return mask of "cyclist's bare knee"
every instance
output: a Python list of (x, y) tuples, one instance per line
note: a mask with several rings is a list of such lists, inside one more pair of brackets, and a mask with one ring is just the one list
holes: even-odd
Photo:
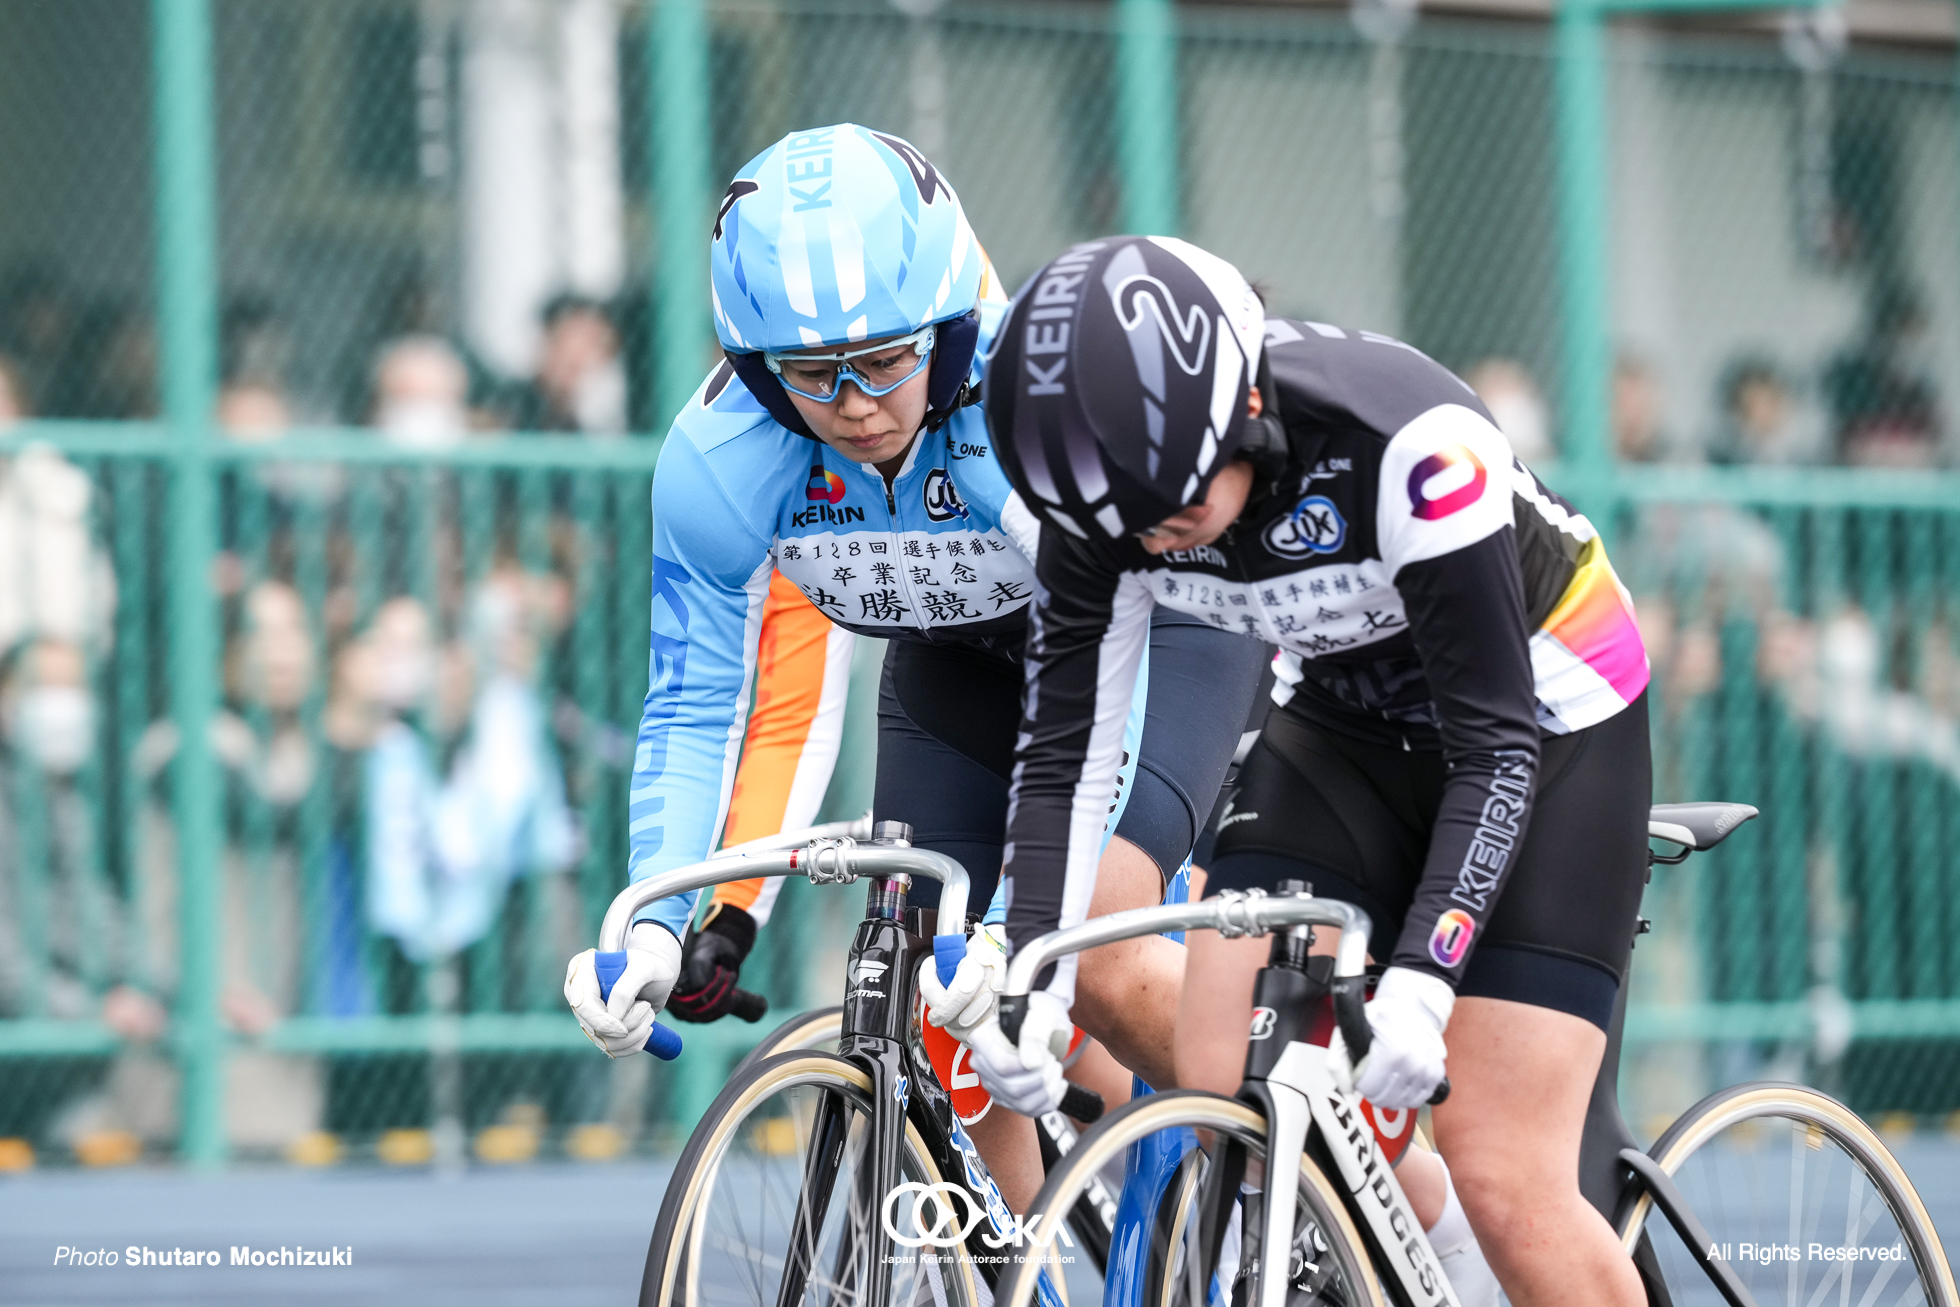
[(1225, 939), (1210, 931), (1196, 931), (1186, 936), (1186, 970), (1178, 1016), (1175, 1056), (1178, 1085), (1232, 1095), (1241, 1083), (1251, 1014), (1253, 980), (1257, 971), (1265, 965), (1271, 943), (1263, 939)]
[[(1162, 879), (1155, 862), (1127, 839), (1113, 836), (1100, 861), (1088, 913), (1091, 918), (1139, 907), (1154, 906), (1162, 900)], [(1090, 1014), (1123, 1002), (1123, 994), (1134, 986), (1138, 978), (1133, 973), (1140, 958), (1145, 955), (1146, 940), (1127, 940), (1085, 951), (1078, 956), (1077, 1005)]]
[[(1436, 1139), (1478, 1239), (1513, 1302), (1640, 1302), (1638, 1279), (1605, 1222), (1581, 1196), (1577, 1182), (1578, 1156), (1586, 1109), (1605, 1042), (1604, 1032), (1582, 1019), (1534, 1005), (1466, 997), (1457, 1001), (1446, 1035), (1452, 1096), (1432, 1112)], [(1587, 1286), (1582, 1297), (1573, 1294), (1575, 1283)]]

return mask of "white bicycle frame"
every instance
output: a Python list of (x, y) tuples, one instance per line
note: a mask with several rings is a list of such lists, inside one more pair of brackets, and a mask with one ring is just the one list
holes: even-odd
[[(1275, 1184), (1271, 1178), (1280, 1170), (1271, 1159), (1296, 1156), (1305, 1150), (1310, 1125), (1317, 1125), (1338, 1174), (1334, 1178), (1348, 1198), (1351, 1211), (1366, 1224), (1381, 1249), (1380, 1261), (1391, 1270), (1412, 1303), (1461, 1307), (1413, 1210), (1376, 1143), (1374, 1132), (1359, 1110), (1360, 1096), (1337, 1086), (1324, 1047), (1292, 1041), (1265, 1082), (1269, 1099), (1267, 1213), (1264, 1249), (1290, 1249), (1297, 1187)], [(1287, 1286), (1282, 1262), (1280, 1276), (1261, 1274), (1259, 1307), (1284, 1307)]]
[[(1257, 1307), (1285, 1307), (1289, 1285), (1287, 1271), (1297, 1209), (1297, 1185), (1276, 1181), (1291, 1170), (1282, 1160), (1302, 1156), (1314, 1125), (1335, 1165), (1334, 1180), (1352, 1211), (1380, 1247), (1377, 1262), (1397, 1280), (1408, 1301), (1422, 1307), (1461, 1307), (1423, 1230), (1361, 1112), (1359, 1095), (1336, 1083), (1325, 1047), (1291, 1040), (1261, 1085), (1267, 1108), (1267, 1170)], [(1367, 914), (1349, 904), (1303, 895), (1253, 895), (1123, 911), (1040, 937), (1014, 955), (1004, 988), (1003, 1005), (1026, 996), (1036, 975), (1061, 956), (1111, 942), (1176, 930), (1214, 929), (1227, 936), (1263, 936), (1295, 925), (1325, 925), (1341, 928), (1334, 969), (1337, 1003), (1359, 1004), (1371, 924)], [(1033, 1262), (1020, 1267), (1001, 1295), (1009, 1304), (1020, 1301), (1020, 1276)], [(1046, 1214), (1035, 1247), (1048, 1247), (1059, 1217)]]

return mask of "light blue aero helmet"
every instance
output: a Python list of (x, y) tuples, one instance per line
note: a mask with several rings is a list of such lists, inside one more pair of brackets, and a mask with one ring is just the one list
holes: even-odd
[(967, 400), (966, 381), (978, 335), (977, 309), (986, 261), (954, 191), (934, 166), (903, 138), (847, 123), (790, 133), (744, 165), (723, 196), (711, 237), (711, 278), (716, 334), (747, 389), (786, 427), (809, 434), (762, 355), (909, 333), (938, 323), (931, 352), (927, 426), (935, 426)]

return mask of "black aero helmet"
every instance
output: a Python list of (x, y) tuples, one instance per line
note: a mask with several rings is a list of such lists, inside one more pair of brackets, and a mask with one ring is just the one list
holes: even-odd
[(1077, 536), (1117, 538), (1147, 530), (1203, 497), (1212, 476), (1235, 454), (1245, 434), (1248, 389), (1258, 374), (1264, 311), (1254, 290), (1231, 264), (1183, 241), (1161, 237), (1119, 237), (1080, 244), (1047, 264), (1022, 288), (1012, 305), (987, 370), (985, 401), (991, 433), (1011, 482), (1036, 514)]

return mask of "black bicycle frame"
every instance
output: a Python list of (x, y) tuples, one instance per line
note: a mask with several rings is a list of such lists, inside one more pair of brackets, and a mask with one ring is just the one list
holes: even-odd
[[(868, 1138), (850, 1201), (854, 1209), (839, 1248), (836, 1272), (841, 1288), (855, 1267), (884, 1268), (893, 1252), (893, 1240), (883, 1221), (885, 1199), (901, 1181), (905, 1123), (910, 1118), (942, 1177), (965, 1188), (974, 1208), (989, 1218), (972, 1224), (962, 1249), (994, 1290), (1007, 1264), (1001, 1252), (1019, 1229), (954, 1111), (949, 1091), (938, 1082), (913, 1024), (917, 968), (933, 955), (930, 936), (906, 925), (906, 885), (900, 880), (873, 880), (868, 896), (867, 916), (859, 925), (849, 953), (839, 1052), (869, 1077), (872, 1108), (867, 1121)], [(792, 1228), (792, 1246), (779, 1291), (778, 1307), (798, 1307), (807, 1288), (810, 1255), (823, 1224), (844, 1149), (848, 1112), (840, 1095), (827, 1094), (822, 1102)], [(868, 1283), (857, 1287), (861, 1307), (889, 1307), (891, 1277), (874, 1271)], [(981, 1242), (982, 1230), (994, 1233), (1002, 1245), (993, 1248)], [(859, 1235), (870, 1240), (868, 1249), (855, 1245)]]

